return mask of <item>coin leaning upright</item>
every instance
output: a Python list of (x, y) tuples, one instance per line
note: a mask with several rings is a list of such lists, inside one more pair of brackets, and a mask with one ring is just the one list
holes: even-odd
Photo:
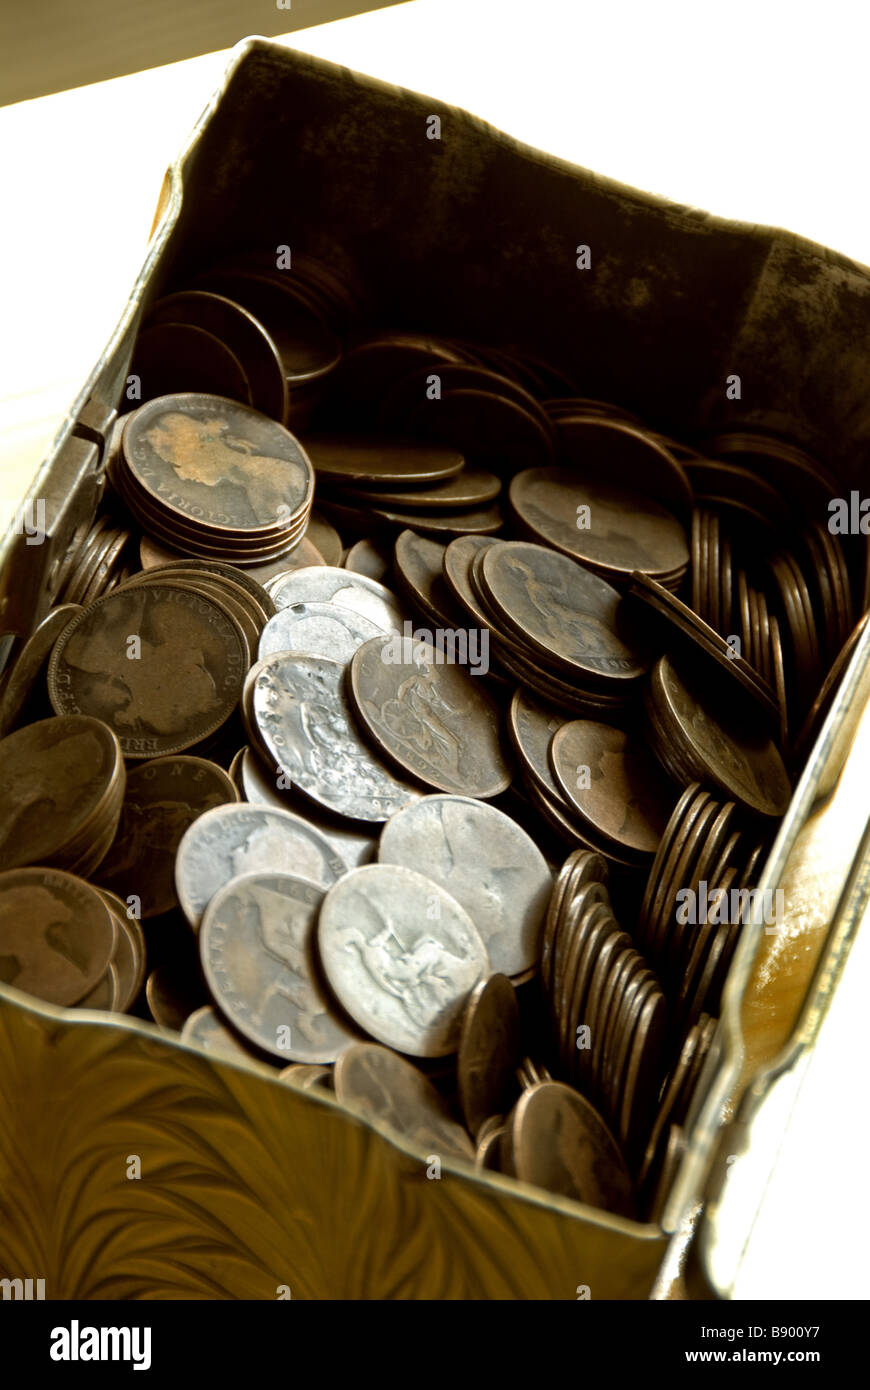
[(486, 948), (471, 918), (447, 892), (420, 873), (400, 866), (376, 864), (354, 869), (328, 891), (321, 908), (317, 936), (319, 955), (327, 980), (342, 1006), (366, 1032), (389, 1047), (414, 1056), (444, 1057), (457, 1050), (465, 1004), (471, 989), (490, 968)]

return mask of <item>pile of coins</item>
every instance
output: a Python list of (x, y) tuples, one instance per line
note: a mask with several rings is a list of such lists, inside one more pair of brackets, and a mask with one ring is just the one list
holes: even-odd
[(284, 1082), (339, 1101), (422, 1151), (471, 1164), (623, 1216), (658, 1221), (685, 1146), (685, 1122), (714, 1034), (722, 989), (777, 822), (867, 616), (868, 549), (823, 524), (839, 482), (789, 442), (733, 430), (697, 450), (646, 426), (625, 408), (583, 397), (562, 373), (515, 348), (377, 328), (366, 294), (308, 256), (283, 271), (255, 252), (168, 293), (144, 321), (132, 363), (143, 401), (117, 423), (109, 454), (112, 494), (54, 576), (55, 606), (19, 651), (0, 688), (0, 979), (58, 1006), (134, 1012), (213, 1054), (269, 1068)]

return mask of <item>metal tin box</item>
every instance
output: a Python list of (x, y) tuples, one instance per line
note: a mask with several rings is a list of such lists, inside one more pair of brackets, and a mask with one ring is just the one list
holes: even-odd
[[(79, 397), (30, 491), (46, 507), (46, 541), (37, 547), (13, 531), (0, 549), (0, 663), (48, 609), (61, 558), (92, 517), (104, 488), (106, 452), (140, 318), (154, 298), (221, 255), (251, 245), (288, 244), (348, 270), (369, 289), (388, 323), (484, 340), (505, 337), (572, 374), (590, 396), (614, 400), (673, 433), (737, 423), (776, 429), (831, 462), (858, 487), (870, 443), (870, 273), (833, 253), (781, 232), (728, 223), (624, 187), (514, 142), (468, 114), (256, 38), (239, 45), (220, 88), (165, 182), (148, 254), (115, 334)], [(668, 1235), (451, 1162), (431, 1181), (423, 1156), (343, 1111), (331, 1097), (278, 1084), (269, 1068), (219, 1061), (135, 1020), (57, 1010), (0, 986), (0, 1268), (6, 1274), (45, 1278), (47, 1298), (275, 1298), (281, 1288), (296, 1298), (578, 1298), (644, 1298), (651, 1294)], [(698, 1292), (727, 1291), (727, 1273), (712, 1272), (710, 1240), (724, 1192), (716, 1160), (723, 1124), (748, 1084), (742, 1005), (762, 939), (760, 922), (746, 931), (731, 972), (720, 1033), (696, 1102), (689, 1147), (664, 1224), (673, 1231), (707, 1183), (710, 1204), (699, 1244)], [(831, 806), (867, 700), (870, 646), (865, 632), (775, 845), (763, 883), (782, 883), (824, 806)], [(866, 884), (843, 893), (870, 800), (864, 787), (828, 874), (833, 907), (819, 909), (815, 976), (807, 980), (770, 1055), (755, 1057), (756, 1070), (781, 1068), (809, 1039), (806, 1010), (821, 1010), (836, 980), (830, 954), (842, 951), (861, 916)], [(725, 398), (728, 374), (743, 378), (743, 402)], [(592, 270), (576, 268), (577, 245), (591, 248)], [(441, 140), (427, 140), (427, 117), (440, 116)], [(131, 1154), (141, 1157), (141, 1181), (126, 1177)]]

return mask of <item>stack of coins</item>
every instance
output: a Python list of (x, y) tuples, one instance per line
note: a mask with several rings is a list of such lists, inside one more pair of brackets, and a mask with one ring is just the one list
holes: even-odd
[(303, 537), (312, 506), (315, 484), (310, 461), (294, 436), (277, 423), (248, 408), (214, 395), (189, 393), (160, 396), (138, 408), (126, 420), (119, 450), (112, 462), (110, 477), (116, 492), (142, 526), (159, 541), (184, 554), (246, 566), (272, 560), (286, 553)]
[(0, 741), (0, 870), (34, 863), (59, 868), (86, 877), (98, 867), (116, 837), (125, 791), (126, 773), (118, 738), (100, 720), (79, 714), (27, 724)]
[[(688, 1109), (712, 1041), (723, 985), (780, 816), (865, 620), (868, 548), (824, 524), (838, 481), (789, 442), (739, 431), (691, 446), (648, 428), (628, 407), (581, 397), (562, 373), (506, 343), (482, 344), (378, 327), (374, 307), (335, 270), (301, 255), (285, 273), (258, 252), (207, 271), (156, 305), (135, 347), (144, 403), (119, 422), (109, 455), (114, 498), (81, 532), (52, 582), (57, 605), (20, 651), (0, 696), (0, 956), (4, 979), (57, 1005), (134, 1011), (218, 1057), (261, 1067), (313, 1095), (325, 1091), (411, 1145), (622, 1215), (658, 1219), (685, 1146)], [(22, 935), (23, 913), (47, 928)]]

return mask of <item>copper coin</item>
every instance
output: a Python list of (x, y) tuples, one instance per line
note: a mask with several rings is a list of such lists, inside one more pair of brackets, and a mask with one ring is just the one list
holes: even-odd
[(396, 485), (410, 482), (429, 483), (452, 477), (463, 469), (464, 457), (453, 448), (408, 441), (400, 441), (390, 437), (310, 435), (306, 439), (306, 449), (320, 481), (327, 482), (366, 482), (370, 484)]
[(359, 1037), (339, 1016), (318, 978), (313, 939), (324, 889), (294, 874), (259, 872), (236, 877), (217, 892), (206, 907), (199, 933), (199, 948), (206, 981), (221, 1010), (241, 1035), (261, 1050), (279, 1059), (316, 1063), (332, 1062)]
[(366, 489), (344, 488), (341, 495), (370, 503), (375, 507), (391, 507), (410, 510), (469, 509), (478, 507), (495, 499), (501, 490), (501, 480), (494, 474), (478, 468), (464, 468), (458, 474), (443, 481), (418, 487), (382, 487)]
[(457, 655), (408, 638), (386, 637), (371, 640), (358, 650), (351, 661), (349, 692), (355, 712), (371, 739), (404, 771), (440, 791), (482, 798), (493, 797), (510, 786), (511, 772), (505, 760), (500, 733), (498, 708), (476, 679), (460, 666), (444, 663)]
[(506, 976), (497, 973), (478, 983), (469, 997), (463, 1017), (458, 1056), (458, 1079), (460, 1103), (470, 1133), (480, 1139), (484, 1122), (492, 1117), (505, 1115), (517, 1097), (516, 1071), (521, 1055), (520, 1015), (514, 987)]
[(115, 950), (117, 926), (112, 915), (94, 888), (75, 876), (49, 867), (12, 868), (0, 874), (0, 981), (58, 1006), (74, 1005), (93, 991), (106, 973)]
[(118, 736), (126, 758), (144, 758), (179, 752), (206, 738), (224, 723), (237, 705), (249, 656), (243, 633), (216, 603), (191, 591), (164, 583), (127, 590), (121, 589), (101, 599), (72, 620), (53, 649), (48, 671), (49, 696), (57, 714), (88, 713), (104, 720)]
[(616, 590), (568, 557), (544, 547), (523, 542), (497, 542), (482, 554), (481, 573), (492, 602), (509, 625), (546, 660), (554, 661), (558, 667), (594, 683), (617, 685), (639, 679), (648, 665), (623, 614), (622, 601)]
[(311, 463), (295, 437), (274, 420), (221, 397), (190, 393), (161, 397), (142, 406), (128, 424), (123, 437), (124, 456), (134, 484), (165, 511), (188, 519), (217, 534), (268, 534), (286, 527), (289, 520), (310, 509), (314, 483)]
[(334, 1085), (338, 1100), (368, 1121), (388, 1128), (422, 1154), (474, 1160), (474, 1148), (467, 1134), (453, 1118), (436, 1089), (417, 1067), (391, 1050), (369, 1043), (359, 1043), (346, 1050), (335, 1064)]
[(72, 865), (82, 839), (90, 840), (95, 816), (107, 810), (112, 824), (101, 827), (114, 833), (123, 795), (123, 771), (118, 740), (104, 721), (81, 715), (69, 715), (25, 725), (0, 742), (0, 868), (7, 869), (28, 863)]
[(316, 513), (312, 513), (309, 518), (304, 538), (314, 545), (326, 564), (330, 566), (340, 566), (343, 552), (341, 537), (335, 528), (324, 518)]
[(236, 790), (229, 776), (218, 765), (198, 757), (175, 755), (142, 763), (130, 770), (117, 836), (97, 875), (100, 885), (114, 891), (125, 903), (132, 894), (140, 900), (142, 918), (147, 918), (166, 912), (178, 904), (175, 886), (175, 863), (178, 846), (189, 825), (200, 815), (217, 806), (238, 801)]
[(523, 1092), (509, 1119), (505, 1137), (509, 1147), (508, 1165), (519, 1179), (561, 1196), (627, 1217), (635, 1215), (630, 1177), (618, 1146), (598, 1113), (579, 1093), (558, 1082), (547, 1082)]
[(237, 1062), (243, 1061), (262, 1068), (262, 1063), (243, 1044), (225, 1024), (214, 1009), (210, 1006), (203, 1006), (188, 1016), (181, 1029), (181, 1040), (185, 1043), (194, 1045), (217, 1057)]
[(554, 734), (550, 747), (551, 766), (560, 789), (570, 804), (593, 831), (616, 843), (623, 851), (645, 855), (654, 855), (666, 826), (674, 794), (662, 778), (659, 767), (641, 740), (611, 726), (587, 720), (566, 723)]
[(5, 737), (15, 726), (24, 711), (27, 701), (57, 639), (71, 619), (82, 610), (76, 604), (64, 604), (51, 610), (21, 649), (0, 687), (0, 737)]
[(350, 547), (344, 559), (344, 567), (349, 571), (361, 574), (380, 583), (389, 574), (391, 563), (391, 556), (387, 547), (379, 545), (372, 539), (366, 538), (358, 541)]
[(129, 374), (139, 377), (145, 401), (174, 392), (202, 392), (228, 397), (251, 407), (254, 403), (249, 379), (239, 359), (220, 338), (193, 323), (169, 323), (146, 325), (138, 335)]
[(615, 481), (592, 480), (566, 468), (527, 470), (514, 476), (509, 487), (512, 507), (535, 537), (589, 566), (607, 580), (624, 580), (636, 569), (665, 580), (679, 581), (690, 560), (686, 535), (682, 523), (664, 507), (640, 493), (627, 491)]

